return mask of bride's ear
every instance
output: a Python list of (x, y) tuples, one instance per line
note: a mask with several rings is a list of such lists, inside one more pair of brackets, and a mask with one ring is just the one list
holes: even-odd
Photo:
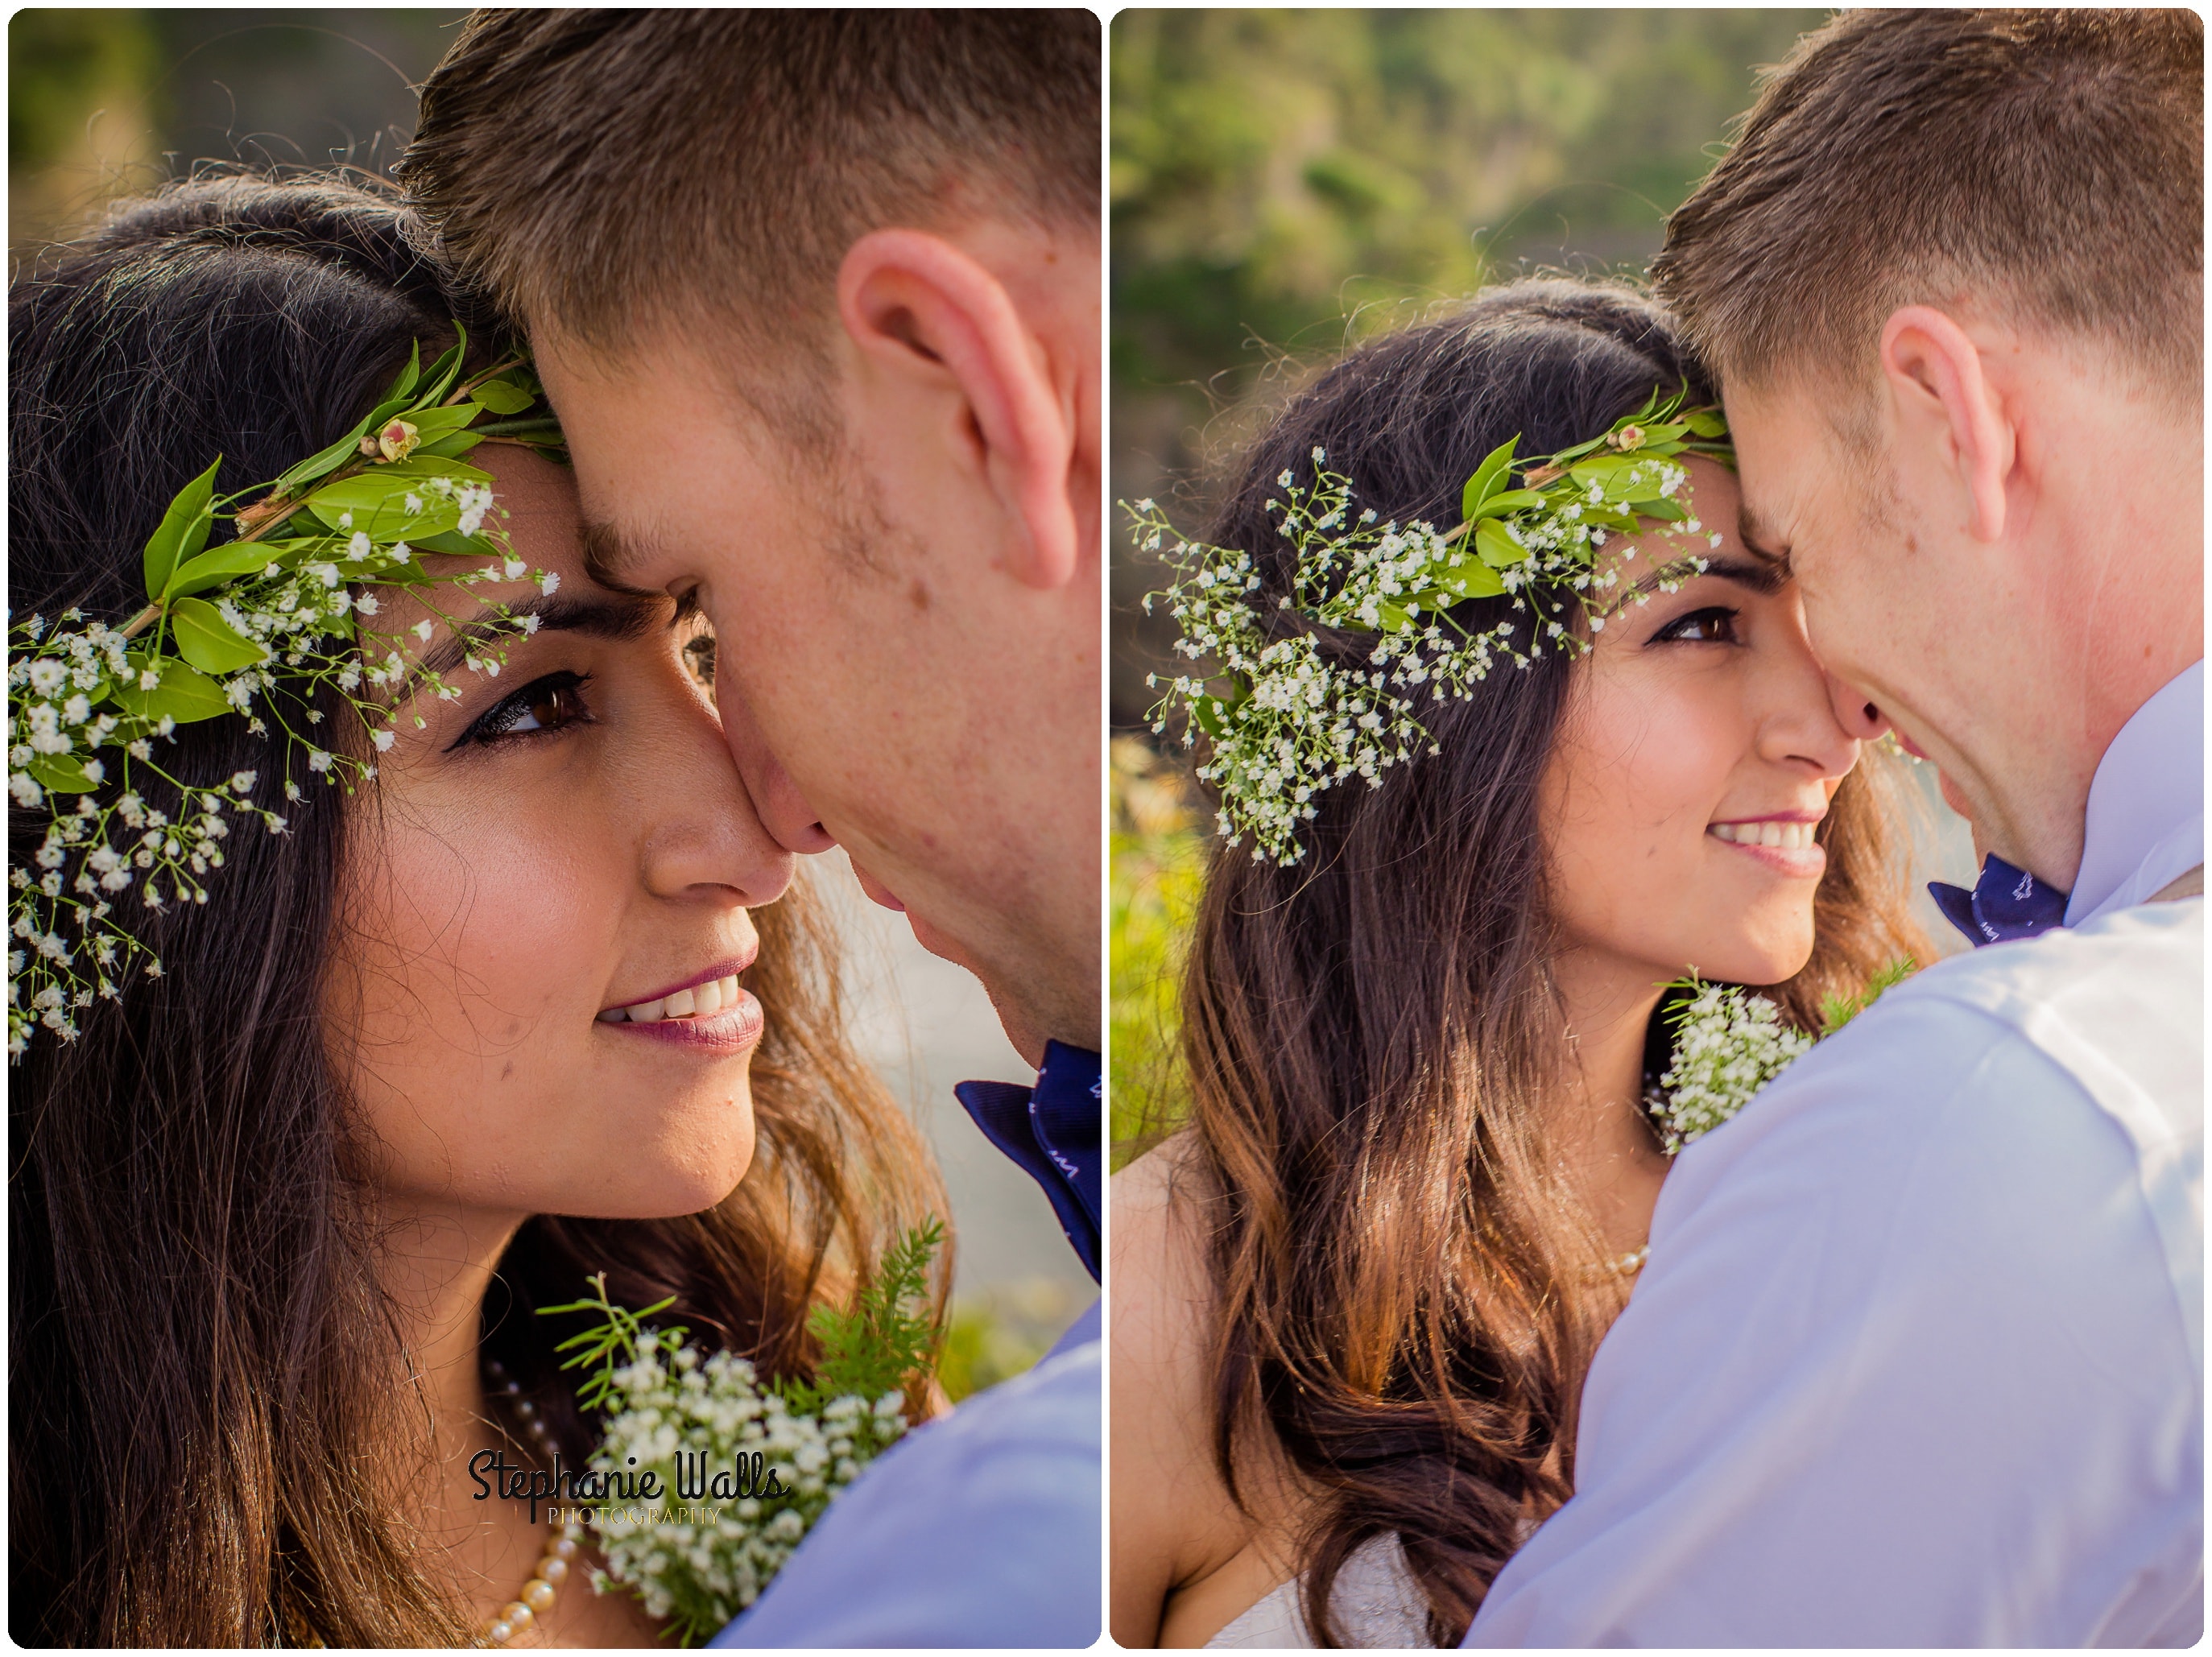
[(910, 229), (870, 232), (848, 249), (840, 270), (837, 293), (841, 325), (870, 372), (918, 393), (922, 403), (946, 406), (953, 423), (949, 437), (955, 454), (997, 498), (1012, 527), (1006, 563), (1016, 578), (1039, 590), (1058, 588), (1073, 579), (1078, 562), (1078, 529), (1068, 488), (1076, 438), (1073, 392), (1055, 382), (1048, 351), (1027, 325), (1000, 281), (975, 259), (940, 238)]

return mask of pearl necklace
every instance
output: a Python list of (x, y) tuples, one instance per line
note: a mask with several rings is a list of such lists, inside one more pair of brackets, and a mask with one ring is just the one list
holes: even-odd
[(1596, 1266), (1584, 1269), (1584, 1281), (1592, 1284), (1603, 1283), (1613, 1278), (1632, 1277), (1638, 1273), (1647, 1261), (1650, 1246), (1648, 1242), (1638, 1249), (1614, 1258), (1608, 1258)]
[[(492, 1648), (504, 1646), (550, 1612), (580, 1549), (584, 1527), (572, 1521), (559, 1525), (547, 1540), (542, 1556), (516, 1598), (502, 1607), (480, 1635), (478, 1644)], [(522, 1421), (537, 1449), (549, 1463), (556, 1448), (533, 1403), (520, 1397), (520, 1384), (507, 1377), (502, 1366), (495, 1360), (488, 1363), (488, 1370), (509, 1399), (514, 1413)]]

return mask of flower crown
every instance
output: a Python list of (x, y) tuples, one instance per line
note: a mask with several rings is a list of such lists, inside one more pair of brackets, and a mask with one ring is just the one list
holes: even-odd
[[(1177, 653), (1218, 665), (1216, 676), (1147, 677), (1165, 691), (1150, 717), (1158, 734), (1179, 713), (1184, 745), (1206, 736), (1212, 755), (1195, 773), (1220, 793), (1219, 831), (1233, 847), (1250, 835), (1254, 857), (1288, 865), (1304, 858), (1297, 826), (1317, 815), (1315, 796), (1355, 776), (1378, 788), (1382, 771), (1436, 746), (1416, 715), (1413, 696), (1423, 686), (1458, 699), (1506, 659), (1522, 670), (1550, 644), (1562, 652), (1589, 648), (1567, 606), (1577, 606), (1595, 634), (1626, 602), (1648, 602), (1651, 586), (1670, 592), (1706, 564), (1698, 554), (1658, 564), (1619, 602), (1607, 599), (1623, 572), (1596, 569), (1596, 554), (1612, 535), (1702, 535), (1705, 527), (1674, 498), (1688, 475), (1679, 457), (1694, 453), (1733, 461), (1720, 411), (1653, 392), (1644, 406), (1598, 436), (1530, 465), (1512, 488), (1518, 436), (1492, 450), (1466, 483), (1457, 529), (1381, 522), (1371, 507), (1353, 517), (1352, 480), (1326, 468), (1324, 450), (1313, 449), (1314, 481), (1304, 486), (1285, 469), (1267, 507), (1297, 553), (1290, 591), (1275, 600), (1297, 622), (1378, 635), (1364, 666), (1332, 665), (1310, 631), (1272, 638), (1251, 598), (1262, 580), (1251, 553), (1182, 540), (1151, 499), (1128, 508), (1139, 549), (1162, 554), (1178, 575), (1161, 597), (1180, 627)], [(1487, 628), (1470, 631), (1452, 612), (1470, 599), (1510, 598), (1509, 616)]]
[[(179, 725), (235, 714), (256, 737), (282, 731), (285, 799), (304, 797), (290, 774), (293, 750), (304, 750), (307, 774), (348, 787), (375, 775), (374, 763), (294, 727), (286, 707), (319, 725), (313, 687), (333, 686), (364, 722), (374, 753), (389, 750), (400, 714), (422, 694), (457, 700), (460, 691), (419, 658), (435, 630), (428, 616), (398, 634), (378, 631), (376, 586), (414, 591), (427, 610), (471, 640), (467, 671), (495, 677), (505, 658), (498, 640), (536, 627), (502, 603), (487, 603), (463, 625), (429, 598), (433, 588), (532, 579), (549, 595), (559, 580), (515, 558), (486, 472), (460, 458), (483, 440), (515, 442), (561, 456), (562, 439), (536, 379), (519, 355), (461, 380), (466, 333), (424, 373), (418, 347), (392, 389), (347, 435), (270, 483), (217, 497), (220, 458), (176, 495), (143, 551), (146, 606), (118, 628), (86, 618), (78, 609), (9, 625), (9, 789), (17, 807), (51, 813), (34, 869), (11, 868), (8, 1049), (19, 1060), (40, 1026), (67, 1041), (78, 1035), (74, 1015), (98, 998), (114, 998), (131, 962), (158, 976), (161, 962), (115, 913), (135, 884), (140, 907), (159, 911), (173, 901), (204, 904), (234, 818), (258, 818), (267, 833), (284, 833), (286, 817), (255, 798), (257, 771), (216, 780), (179, 778), (158, 756)], [(416, 554), (490, 559), (474, 569), (430, 571)], [(210, 549), (215, 523), (230, 519), (235, 538)], [(171, 810), (148, 802), (157, 783)]]

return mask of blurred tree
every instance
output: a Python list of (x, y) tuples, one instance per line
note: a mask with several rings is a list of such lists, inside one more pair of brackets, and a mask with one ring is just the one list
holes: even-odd
[[(1708, 167), (1731, 118), (1751, 101), (1754, 65), (1779, 59), (1824, 12), (1685, 10), (1123, 10), (1110, 25), (1111, 358), (1115, 496), (1159, 495), (1202, 460), (1200, 431), (1214, 409), (1243, 399), (1287, 353), (1319, 355), (1437, 299), (1461, 294), (1529, 265), (1639, 272), (1660, 243), (1664, 218)], [(1151, 577), (1115, 545), (1114, 719), (1127, 729), (1143, 712), (1142, 675), (1158, 657), (1132, 612)]]

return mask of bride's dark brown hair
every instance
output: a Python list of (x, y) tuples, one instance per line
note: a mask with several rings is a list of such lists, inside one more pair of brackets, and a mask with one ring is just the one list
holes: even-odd
[[(430, 1425), (428, 1400), (406, 1387), (400, 1328), (375, 1281), (376, 1238), (362, 1202), (363, 1153), (325, 1013), (350, 817), (360, 808), (295, 767), (305, 798), (287, 805), (278, 750), (228, 718), (182, 727), (167, 766), (186, 779), (258, 772), (258, 798), (291, 818), (281, 839), (240, 827), (206, 907), (173, 906), (146, 926), (167, 970), (77, 1012), (82, 1037), (64, 1047), (43, 1033), (10, 1079), (10, 1633), (23, 1645), (453, 1645), (474, 1636), (466, 1609), (390, 1490)], [(453, 335), (449, 296), (383, 193), (335, 181), (231, 179), (188, 185), (124, 207), (104, 230), (26, 269), (10, 288), (10, 604), (16, 616), (75, 606), (117, 623), (142, 604), (140, 549), (174, 494), (221, 452), (227, 488), (274, 476), (348, 429), (421, 344), (432, 355)], [(812, 1363), (808, 1311), (866, 1279), (896, 1231), (945, 1205), (929, 1151), (843, 1037), (833, 941), (803, 885), (755, 914), (763, 950), (748, 979), (769, 1014), (750, 1072), (759, 1148), (738, 1191), (706, 1213), (659, 1222), (537, 1217), (508, 1247), (483, 1309), (484, 1352), (520, 1381), (574, 1462), (591, 1448), (538, 1306), (576, 1299), (593, 1271), (629, 1307), (677, 1296), (669, 1315), (782, 1375)], [(42, 815), (10, 809), (10, 865), (25, 868), (45, 829)], [(331, 730), (349, 716), (328, 691), (312, 693)]]
[[(1339, 1569), (1370, 1538), (1400, 1535), (1439, 1644), (1455, 1645), (1522, 1534), (1571, 1495), (1576, 1405), (1591, 1352), (1623, 1302), (1623, 1286), (1589, 1280), (1604, 1251), (1583, 1201), (1561, 1174), (1543, 1101), (1560, 1083), (1569, 1049), (1556, 987), (1538, 784), (1558, 735), (1574, 666), (1553, 650), (1527, 670), (1494, 672), (1464, 701), (1426, 702), (1420, 715), (1443, 753), (1389, 770), (1380, 789), (1349, 786), (1322, 793), (1305, 861), (1287, 869), (1222, 849), (1209, 869), (1185, 975), (1182, 1045), (1194, 1149), (1176, 1194), (1199, 1204), (1218, 1300), (1211, 1362), (1216, 1464), (1233, 1494), (1278, 1467), (1311, 1502), (1300, 1558), (1309, 1633), (1321, 1645), (1345, 1641), (1329, 1598)], [(1304, 626), (1275, 604), (1290, 589), (1290, 552), (1266, 506), (1283, 470), (1310, 478), (1316, 446), (1385, 519), (1456, 523), (1462, 485), (1485, 454), (1517, 433), (1522, 454), (1551, 453), (1592, 436), (1658, 391), (1707, 397), (1657, 307), (1627, 288), (1528, 280), (1356, 349), (1288, 405), (1244, 458), (1207, 539), (1253, 554), (1263, 577), (1251, 601), (1269, 628)], [(1880, 766), (1872, 754), (1844, 782), (1817, 835), (1830, 860), (1815, 899), (1816, 946), (1805, 968), (1775, 992), (1795, 1023), (1816, 1029), (1821, 995), (1859, 988), (1878, 967), (1926, 946), (1909, 919)], [(1334, 661), (1363, 665), (1372, 637), (1345, 633), (1319, 640)], [(1505, 620), (1507, 599), (1468, 604), (1471, 631)]]

